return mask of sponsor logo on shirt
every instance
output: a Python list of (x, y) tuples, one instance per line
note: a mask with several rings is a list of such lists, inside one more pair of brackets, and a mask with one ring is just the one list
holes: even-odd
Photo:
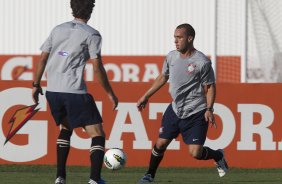
[(190, 64), (189, 64), (187, 68), (187, 72), (190, 74), (194, 72), (196, 67), (196, 65)]
[(68, 56), (69, 54), (65, 51), (59, 51), (58, 54), (62, 56)]

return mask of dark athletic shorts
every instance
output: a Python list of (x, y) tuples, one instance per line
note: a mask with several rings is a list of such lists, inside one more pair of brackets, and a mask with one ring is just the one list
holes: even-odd
[(68, 123), (69, 123), (68, 128), (73, 129), (79, 127), (84, 127), (88, 125), (90, 125), (102, 123), (102, 119), (92, 95), (88, 94), (79, 94), (67, 93), (53, 92), (47, 91), (46, 93), (46, 97), (53, 117), (57, 125), (61, 124), (63, 119), (67, 117)]
[(208, 127), (208, 122), (206, 122), (204, 115), (206, 111), (205, 109), (192, 115), (185, 119), (181, 119), (177, 117), (177, 116), (173, 110), (171, 103), (166, 110), (163, 116), (162, 123), (159, 136), (160, 138), (169, 139), (173, 139), (175, 138), (181, 133), (183, 140), (186, 144), (191, 144), (202, 145), (205, 143)]

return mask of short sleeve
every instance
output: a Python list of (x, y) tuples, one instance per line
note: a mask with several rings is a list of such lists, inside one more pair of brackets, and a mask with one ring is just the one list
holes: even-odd
[(163, 63), (162, 71), (162, 75), (163, 74), (167, 76), (169, 75), (169, 67), (168, 58), (166, 57)]
[(100, 57), (101, 53), (102, 38), (100, 34), (91, 34), (93, 35), (89, 36), (88, 41), (88, 47), (90, 58), (91, 59), (95, 59)]
[(215, 83), (215, 79), (214, 72), (212, 67), (211, 62), (208, 62), (204, 64), (201, 70), (201, 81), (202, 85), (207, 85)]
[(51, 33), (44, 43), (42, 45), (40, 48), (41, 51), (45, 52), (50, 53), (52, 49), (52, 31)]

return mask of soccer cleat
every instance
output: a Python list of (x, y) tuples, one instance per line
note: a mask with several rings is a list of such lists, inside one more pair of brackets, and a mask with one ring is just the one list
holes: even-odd
[(146, 174), (140, 179), (139, 183), (146, 183), (153, 182), (154, 178), (150, 175), (152, 174)]
[(91, 179), (90, 179), (88, 183), (89, 184), (106, 184), (105, 180), (101, 179), (97, 182)]
[(56, 177), (55, 184), (66, 184), (66, 182), (64, 178), (60, 177), (58, 177), (57, 179)]
[(215, 163), (217, 167), (218, 172), (220, 177), (222, 177), (226, 174), (228, 170), (228, 166), (226, 161), (224, 157), (224, 150), (220, 149), (217, 151), (220, 151), (222, 154), (223, 155), (221, 159)]

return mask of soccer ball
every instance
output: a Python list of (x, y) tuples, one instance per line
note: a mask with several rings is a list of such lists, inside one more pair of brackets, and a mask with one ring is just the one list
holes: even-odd
[(112, 148), (107, 151), (104, 156), (104, 163), (107, 168), (111, 170), (116, 170), (120, 169), (124, 167), (126, 163), (126, 155), (122, 149), (116, 148)]

